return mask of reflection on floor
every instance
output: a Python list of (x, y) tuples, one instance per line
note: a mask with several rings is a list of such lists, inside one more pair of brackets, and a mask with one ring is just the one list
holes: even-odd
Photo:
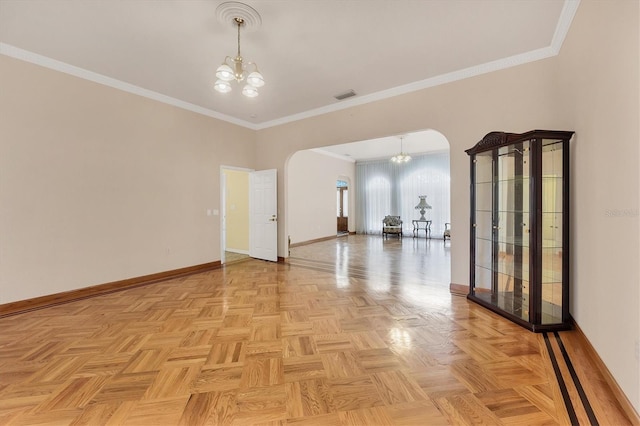
[[(235, 425), (276, 424), (352, 425), (517, 424), (591, 424), (573, 386), (563, 399), (543, 338), (449, 292), (449, 247), (440, 240), (413, 239), (385, 240), (380, 236), (351, 236), (295, 248), (288, 262), (278, 263), (249, 259), (216, 269), (0, 319), (0, 424), (143, 424), (147, 425), (200, 424)], [(601, 424), (629, 424), (601, 376), (572, 340), (572, 331), (559, 333)], [(573, 383), (561, 355), (556, 356), (566, 383)], [(574, 401), (575, 413), (569, 416), (565, 401)], [(555, 339), (548, 339), (555, 350), (560, 346)]]
[[(386, 277), (386, 283), (399, 280), (404, 284), (412, 282), (442, 290), (448, 294), (450, 279), (450, 243), (437, 239), (415, 238), (398, 238), (384, 239), (377, 236), (349, 235), (349, 236), (296, 247), (290, 249), (290, 263), (301, 264), (305, 262), (313, 264), (318, 268), (322, 265), (330, 269), (335, 268), (344, 274), (357, 273), (378, 280)], [(380, 288), (382, 282), (375, 284)]]

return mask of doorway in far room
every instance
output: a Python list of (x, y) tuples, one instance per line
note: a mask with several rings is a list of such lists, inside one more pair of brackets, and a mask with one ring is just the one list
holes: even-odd
[(336, 180), (337, 208), (337, 235), (349, 234), (348, 227), (348, 183), (343, 180)]

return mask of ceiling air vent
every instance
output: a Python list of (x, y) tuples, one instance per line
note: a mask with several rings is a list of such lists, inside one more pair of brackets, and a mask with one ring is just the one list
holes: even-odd
[(348, 91), (334, 96), (335, 99), (339, 100), (343, 100), (351, 97), (356, 96), (356, 94), (353, 89)]

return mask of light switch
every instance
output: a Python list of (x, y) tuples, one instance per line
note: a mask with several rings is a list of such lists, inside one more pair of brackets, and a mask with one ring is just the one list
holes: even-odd
[(218, 209), (214, 209), (213, 211), (213, 215), (216, 216), (220, 215), (219, 214), (219, 210)]

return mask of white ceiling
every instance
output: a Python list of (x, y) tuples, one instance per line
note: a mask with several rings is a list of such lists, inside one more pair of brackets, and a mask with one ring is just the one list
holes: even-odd
[[(225, 56), (236, 54), (236, 34), (231, 26), (217, 21), (215, 11), (221, 0), (0, 0), (0, 53), (20, 58), (95, 81), (255, 129), (263, 128), (326, 112), (376, 100), (557, 54), (580, 0), (244, 0), (262, 16), (262, 25), (253, 31), (242, 33), (242, 56), (257, 63), (267, 82), (256, 99), (244, 98), (237, 86), (231, 93), (221, 94), (213, 90), (214, 72)], [(359, 95), (338, 102), (333, 96), (352, 89)]]
[(392, 156), (399, 153), (401, 149), (401, 144), (400, 137), (402, 137), (402, 151), (413, 156), (430, 152), (439, 151), (449, 151), (449, 144), (445, 136), (438, 132), (433, 130), (427, 130), (425, 131), (389, 137), (386, 137), (313, 149), (313, 151), (336, 157), (353, 161), (362, 161), (378, 159), (388, 159)]

